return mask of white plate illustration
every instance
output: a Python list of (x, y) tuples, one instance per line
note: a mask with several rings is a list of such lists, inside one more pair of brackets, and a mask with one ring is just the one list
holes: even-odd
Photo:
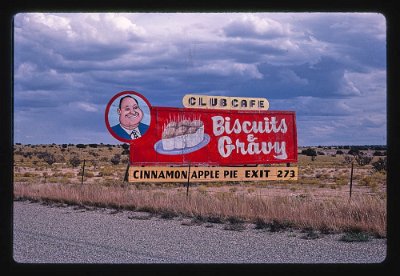
[(187, 147), (182, 149), (164, 150), (162, 143), (162, 140), (157, 141), (154, 146), (155, 151), (161, 154), (170, 155), (178, 155), (190, 153), (198, 150), (206, 146), (210, 141), (210, 137), (208, 134), (204, 134), (204, 138), (202, 142), (192, 147)]

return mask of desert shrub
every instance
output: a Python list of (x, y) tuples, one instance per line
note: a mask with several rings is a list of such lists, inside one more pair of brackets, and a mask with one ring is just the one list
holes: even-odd
[(385, 153), (380, 151), (375, 151), (373, 154), (373, 156), (385, 156)]
[(32, 158), (33, 153), (31, 152), (24, 152), (22, 153), (23, 157), (28, 158)]
[(108, 158), (104, 156), (105, 157), (101, 157), (100, 160), (102, 162), (108, 162)]
[(97, 168), (99, 162), (96, 160), (90, 160), (90, 162), (94, 168)]
[(67, 178), (65, 177), (61, 177), (63, 178), (58, 179), (58, 183), (67, 184), (71, 183), (69, 182), (71, 181)]
[(77, 144), (76, 147), (79, 148), (86, 148), (86, 145), (82, 144)]
[(364, 166), (370, 163), (371, 162), (373, 157), (366, 156), (359, 154), (355, 156), (355, 159), (358, 165), (363, 166)]
[(328, 179), (330, 178), (330, 174), (324, 171), (320, 173), (317, 173), (315, 176), (315, 177), (321, 179)]
[(345, 153), (341, 150), (337, 150), (336, 153), (337, 155), (341, 155)]
[(59, 182), (59, 178), (55, 177), (52, 176), (52, 177), (47, 178), (47, 181), (51, 183), (55, 183)]
[(125, 143), (123, 145), (122, 143), (122, 147), (124, 150), (128, 150), (130, 147), (130, 145)]
[(355, 159), (351, 156), (347, 155), (345, 155), (343, 161), (344, 164), (348, 164), (353, 163), (351, 162)]
[(106, 176), (112, 176), (114, 173), (114, 169), (111, 167), (105, 167), (101, 168), (99, 173), (98, 174), (99, 177)]
[(84, 176), (90, 178), (94, 177), (95, 176), (93, 172), (89, 171), (85, 171), (85, 172)]
[(357, 148), (352, 147), (348, 152), (349, 155), (355, 155), (353, 156), (359, 155), (361, 154), (359, 149)]
[(197, 189), (198, 192), (204, 194), (208, 193), (207, 192), (207, 188), (204, 186), (199, 186)]
[(69, 178), (73, 178), (75, 176), (74, 173), (70, 172), (67, 172), (63, 174), (64, 177)]
[(121, 159), (121, 155), (120, 154), (116, 154), (110, 159), (112, 160), (110, 160), (113, 165), (118, 165), (120, 163)]
[(316, 185), (320, 183), (320, 181), (318, 179), (310, 177), (306, 177), (308, 178), (303, 178), (301, 181), (302, 184)]
[(39, 152), (35, 152), (35, 154), (39, 159), (43, 159), (47, 154), (48, 156), (48, 152), (37, 151)]
[(24, 174), (23, 172), (23, 177), (35, 177), (38, 175), (36, 173), (32, 172), (25, 172)]
[(97, 148), (98, 145), (96, 144), (89, 144), (89, 147), (93, 148)]
[(376, 161), (372, 163), (372, 164), (374, 171), (380, 172), (381, 171), (387, 171), (387, 158), (378, 158), (380, 159)]
[(80, 165), (81, 161), (78, 157), (78, 156), (75, 155), (73, 156), (69, 159), (69, 165), (70, 163), (72, 167), (76, 167)]
[(51, 165), (56, 162), (56, 159), (54, 155), (52, 154), (48, 154), (44, 156), (43, 159), (47, 164)]
[(360, 184), (366, 186), (373, 188), (377, 188), (379, 184), (385, 182), (385, 175), (381, 173), (377, 172), (371, 175), (363, 177), (360, 181)]
[(315, 161), (316, 160), (317, 152), (315, 149), (309, 148), (305, 150), (301, 150), (303, 151), (301, 152), (303, 155), (310, 156), (312, 161)]
[[(58, 154), (56, 155), (55, 156), (56, 162), (63, 163), (66, 161), (65, 156), (62, 154)], [(65, 149), (60, 149), (63, 150)]]
[(130, 150), (128, 149), (124, 149), (121, 154), (124, 155), (129, 155), (130, 154)]
[(96, 152), (91, 151), (88, 153), (94, 157), (98, 157), (100, 155)]
[(60, 177), (64, 176), (64, 173), (60, 172), (56, 172), (51, 175), (54, 177)]
[(308, 156), (317, 156), (317, 153), (315, 149), (309, 148), (308, 149), (302, 150), (301, 154)]
[(14, 181), (17, 182), (28, 182), (31, 180), (28, 178), (17, 176), (15, 178), (14, 176)]
[(359, 182), (361, 185), (366, 186), (371, 186), (373, 182), (373, 180), (371, 176), (366, 176), (362, 178)]
[(348, 179), (344, 177), (340, 177), (335, 180), (335, 184), (339, 186), (344, 186), (348, 184)]

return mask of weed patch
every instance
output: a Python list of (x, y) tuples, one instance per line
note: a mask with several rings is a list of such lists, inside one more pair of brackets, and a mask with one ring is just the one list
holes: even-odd
[(240, 231), (238, 232), (245, 230), (246, 228), (243, 223), (228, 223), (230, 224), (226, 224), (223, 229), (225, 230), (234, 231)]
[(208, 216), (206, 219), (207, 222), (212, 223), (216, 223), (220, 224), (224, 222), (223, 221), (222, 218), (214, 216)]
[(163, 219), (172, 219), (178, 216), (175, 212), (168, 210), (161, 210), (163, 211), (159, 211), (161, 212), (160, 217)]
[(302, 231), (306, 234), (301, 237), (302, 239), (311, 240), (317, 239), (321, 237), (321, 235), (313, 229), (308, 228)]
[(341, 236), (340, 241), (347, 242), (365, 242), (369, 241), (371, 237), (367, 233), (363, 232), (347, 232)]

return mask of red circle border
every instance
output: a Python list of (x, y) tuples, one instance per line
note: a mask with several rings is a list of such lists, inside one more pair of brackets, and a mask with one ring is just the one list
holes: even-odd
[[(117, 98), (123, 95), (134, 95), (142, 99), (148, 106), (151, 114), (151, 105), (149, 101), (141, 94), (135, 91), (122, 91), (113, 96), (108, 103), (105, 112), (105, 123), (108, 130), (113, 137), (120, 141), (126, 143), (131, 144), (136, 140), (129, 140), (122, 138), (116, 134), (115, 134), (110, 125), (108, 118), (109, 111), (112, 104)], [(150, 120), (150, 124), (149, 128), (151, 125), (153, 120), (153, 116), (151, 116)], [(141, 138), (146, 135), (147, 132), (148, 134), (148, 131), (145, 132)]]

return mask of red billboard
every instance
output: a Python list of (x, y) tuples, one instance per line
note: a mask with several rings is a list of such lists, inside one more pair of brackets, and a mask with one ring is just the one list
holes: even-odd
[(220, 166), (283, 163), (297, 163), (297, 137), (295, 111), (252, 111), (182, 108), (157, 107), (151, 106), (150, 111), (151, 121), (149, 127), (141, 137), (130, 141), (130, 164), (135, 165), (197, 165)]

